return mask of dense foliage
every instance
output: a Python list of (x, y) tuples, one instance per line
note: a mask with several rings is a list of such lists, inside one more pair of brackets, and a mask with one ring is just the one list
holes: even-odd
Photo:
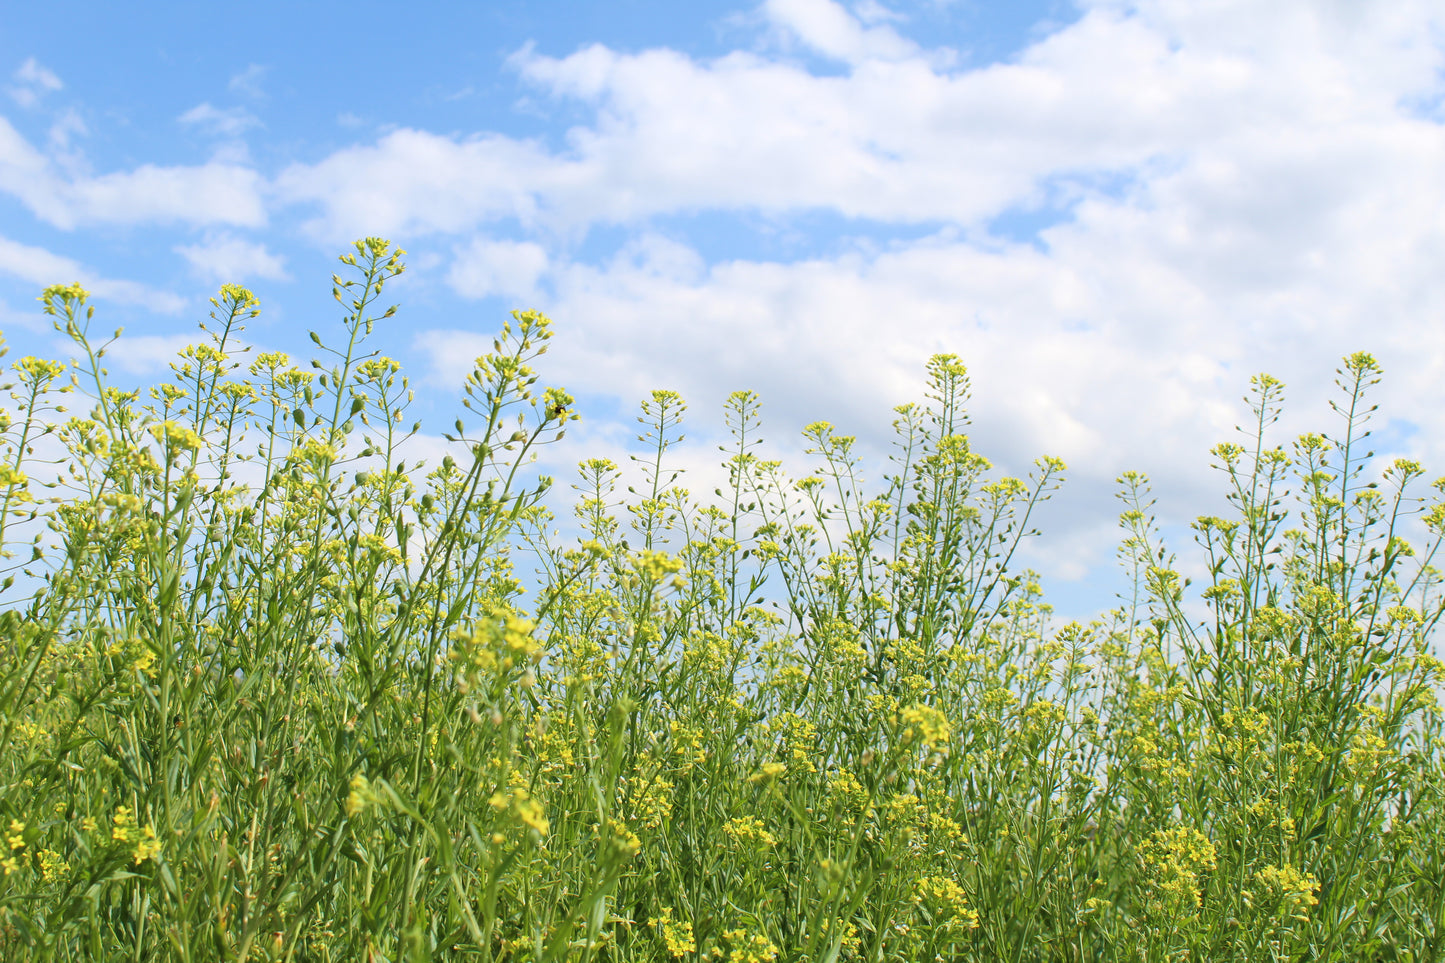
[[(1157, 540), (1144, 478), (1123, 476), (1123, 557), (1136, 593), (1103, 621), (1055, 627), (1033, 576), (1011, 562), (1036, 505), (1062, 481), (1063, 464), (1045, 457), (1030, 480), (998, 477), (966, 439), (966, 371), (951, 355), (932, 359), (927, 402), (897, 409), (897, 471), (876, 497), (864, 494), (854, 442), (821, 422), (805, 429), (816, 471), (796, 482), (758, 454), (758, 398), (741, 391), (728, 400), (730, 487), (700, 506), (668, 463), (685, 405), (669, 391), (643, 402), (646, 484), (622, 494), (613, 462), (581, 463), (574, 538), (562, 543), (527, 462), (577, 415), (566, 392), (535, 387), (551, 322), (520, 312), (467, 381), (468, 418), (450, 437), (469, 458), (406, 465), (408, 387), (395, 362), (362, 350), (402, 253), (373, 238), (342, 258), (346, 342), (304, 371), (276, 352), (244, 360), (240, 325), (259, 311), (249, 290), (227, 285), (215, 301), (209, 342), (187, 349), (148, 397), (108, 386), (83, 289), (47, 288), (44, 306), (78, 349), (73, 365), (29, 358), (16, 363), (0, 448), (0, 539), (10, 560), (1, 617), (0, 956), (36, 960), (979, 960), (1435, 960), (1445, 956), (1440, 666), (1428, 644), (1442, 610), (1433, 558), (1445, 513), (1408, 493), (1423, 470), (1403, 460), (1368, 483), (1364, 395), (1379, 373), (1367, 354), (1345, 359), (1341, 432), (1273, 444), (1282, 386), (1258, 376), (1250, 444), (1215, 448), (1237, 515), (1194, 523), (1213, 578), (1196, 599)], [(542, 589), (524, 596), (512, 563), (540, 564)], [(1403, 538), (1409, 524), (1431, 541), (1416, 552)]]

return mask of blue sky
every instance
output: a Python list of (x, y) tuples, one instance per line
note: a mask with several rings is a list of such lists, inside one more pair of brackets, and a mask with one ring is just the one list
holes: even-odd
[(1134, 468), (1153, 478), (1161, 520), (1176, 537), (1194, 515), (1222, 511), (1223, 479), (1210, 471), (1208, 450), (1247, 418), (1248, 376), (1267, 370), (1289, 386), (1276, 441), (1337, 426), (1327, 406), (1340, 356), (1367, 349), (1385, 366), (1376, 450), (1445, 470), (1445, 124), (1445, 10), (1438, 2), (1278, 0), (1035, 2), (773, 0), (610, 3), (123, 5), (55, 1), (11, 6), (0, 29), (0, 327), (16, 354), (65, 355), (34, 302), (42, 285), (79, 279), (94, 292), (101, 328), (126, 327), (113, 370), (140, 383), (161, 379), (223, 280), (249, 285), (264, 311), (246, 334), (255, 346), (309, 358), (307, 330), (337, 330), (328, 277), (350, 239), (384, 235), (410, 252), (397, 317), (374, 341), (412, 374), (431, 455), (457, 412), (460, 380), (512, 308), (540, 308), (553, 317), (559, 337), (542, 375), (585, 399), (584, 420), (550, 467), (565, 481), (577, 460), (601, 454), (625, 463), (637, 404), (652, 388), (675, 388), (689, 401), (689, 443), (678, 454), (695, 492), (714, 488), (723, 399), (734, 389), (758, 390), (772, 450), (802, 476), (801, 427), (827, 418), (882, 466), (894, 405), (922, 398), (924, 362), (940, 350), (961, 355), (973, 376), (973, 445), (1003, 471), (1024, 474), (1039, 455), (1060, 455), (1071, 468), (1025, 557), (1065, 616), (1105, 608), (1115, 588), (1115, 477)]

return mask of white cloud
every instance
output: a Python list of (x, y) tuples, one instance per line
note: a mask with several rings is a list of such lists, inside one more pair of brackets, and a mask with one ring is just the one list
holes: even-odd
[(412, 348), (428, 357), (431, 363), (431, 369), (428, 377), (431, 382), (450, 390), (458, 389), (475, 367), (475, 359), (491, 353), (493, 349), (493, 335), (454, 329), (431, 329), (417, 333), (413, 340)]
[(263, 243), (251, 242), (223, 233), (207, 237), (203, 243), (176, 247), (175, 251), (183, 256), (196, 274), (211, 281), (221, 283), (244, 283), (252, 277), (270, 280), (289, 280), (284, 257), (271, 253)]
[[(1247, 61), (1172, 47), (1170, 38), (1136, 18), (1095, 11), (1027, 51), (1019, 61), (960, 73), (941, 70), (924, 53), (898, 60), (866, 59), (844, 77), (815, 75), (800, 67), (741, 52), (703, 63), (666, 49), (623, 55), (596, 44), (560, 59), (523, 49), (510, 60), (524, 80), (554, 97), (594, 105), (596, 121), (568, 131), (566, 151), (549, 152), (537, 144), (494, 135), (457, 139), (414, 130), (395, 131), (372, 146), (349, 147), (314, 165), (295, 165), (279, 178), (283, 198), (320, 205), (324, 216), (311, 226), (328, 237), (351, 237), (365, 223), (393, 231), (466, 233), (498, 217), (578, 231), (594, 223), (638, 223), (658, 214), (696, 210), (754, 210), (780, 215), (812, 209), (892, 223), (980, 224), (1015, 205), (1036, 201), (1043, 181), (1128, 171), (1184, 153), (1246, 122), (1275, 130), (1309, 116), (1310, 100), (1331, 95), (1290, 86), (1288, 95), (1253, 96), (1277, 81)], [(799, 7), (799, 17), (816, 10), (849, 16), (834, 5)]]
[(30, 57), (13, 74), (17, 84), (8, 89), (9, 94), (16, 103), (23, 108), (34, 107), (46, 93), (63, 89), (63, 84), (56, 74), (38, 63), (35, 57)]
[[(917, 56), (918, 47), (887, 26), (866, 27), (835, 0), (764, 0), (763, 11), (767, 18), (809, 47), (826, 56), (853, 65), (875, 59), (895, 61)], [(861, 11), (872, 21), (884, 19), (887, 12), (877, 4), (872, 2)]]
[(72, 137), (77, 136), (83, 137), (89, 133), (87, 125), (79, 113), (70, 108), (59, 115), (48, 130), (48, 138), (52, 151), (63, 156), (70, 150)]
[(76, 182), (68, 187), (73, 215), (77, 221), (133, 223), (140, 222), (176, 222), (195, 225), (222, 223), (248, 227), (260, 227), (266, 223), (266, 214), (260, 197), (261, 179), (256, 170), (215, 162), (193, 167), (159, 167), (147, 164), (130, 171), (116, 172)]
[(148, 375), (165, 371), (183, 349), (204, 339), (204, 335), (175, 334), (177, 335), (125, 335), (112, 343), (106, 350), (104, 363), (108, 367), (116, 368), (130, 375)]
[(171, 293), (157, 290), (138, 282), (103, 278), (73, 260), (43, 249), (0, 237), (0, 271), (42, 288), (51, 285), (78, 282), (96, 298), (138, 305), (157, 312), (172, 314), (180, 312), (186, 305), (185, 299)]
[(477, 237), (466, 247), (456, 249), (452, 265), (447, 275), (447, 281), (454, 291), (465, 297), (480, 298), (496, 295), (524, 301), (535, 296), (537, 284), (548, 268), (548, 255), (540, 245), (530, 242), (492, 241)]
[(6, 119), (0, 116), (0, 191), (15, 196), (41, 220), (63, 230), (94, 223), (180, 223), (200, 226), (214, 224), (256, 227), (266, 224), (266, 214), (261, 195), (264, 181), (254, 169), (217, 160), (203, 165), (162, 167), (146, 164), (132, 170), (93, 176), (69, 172), (79, 165), (69, 164), (64, 171), (29, 143)]
[(236, 137), (249, 128), (260, 124), (259, 119), (243, 108), (218, 109), (208, 102), (203, 102), (181, 114), (177, 119), (180, 123), (196, 126), (213, 135), (228, 137)]
[(462, 233), (482, 222), (512, 216), (530, 220), (536, 203), (526, 190), (540, 171), (556, 167), (537, 146), (493, 134), (460, 140), (405, 128), (387, 134), (373, 147), (349, 147), (314, 165), (294, 164), (281, 172), (274, 185), (281, 200), (320, 203), (326, 215), (306, 225), (315, 236), (335, 242), (371, 235), (393, 236), (428, 231)]

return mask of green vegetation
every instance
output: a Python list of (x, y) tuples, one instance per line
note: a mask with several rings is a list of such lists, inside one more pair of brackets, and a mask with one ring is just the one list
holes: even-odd
[[(1281, 385), (1256, 377), (1252, 445), (1215, 448), (1238, 515), (1195, 522), (1213, 574), (1196, 614), (1150, 520), (1146, 480), (1123, 476), (1123, 561), (1134, 574), (1135, 596), (1101, 622), (1054, 628), (1034, 577), (1010, 564), (1034, 507), (1061, 483), (1063, 464), (1045, 457), (1030, 480), (997, 477), (964, 436), (967, 376), (951, 355), (931, 361), (927, 402), (897, 409), (897, 473), (876, 498), (863, 493), (853, 441), (821, 423), (806, 428), (816, 473), (796, 482), (757, 454), (758, 399), (743, 391), (728, 400), (730, 489), (700, 508), (667, 463), (685, 406), (669, 391), (643, 402), (647, 482), (632, 498), (614, 491), (617, 467), (599, 458), (580, 465), (579, 540), (561, 545), (527, 461), (577, 416), (565, 391), (535, 388), (550, 321), (520, 312), (472, 373), (455, 435), (471, 459), (407, 467), (402, 418), (411, 396), (395, 362), (362, 351), (402, 252), (371, 238), (344, 257), (345, 344), (305, 371), (277, 353), (238, 361), (241, 324), (259, 311), (249, 290), (223, 287), (206, 343), (188, 349), (147, 399), (107, 385), (83, 290), (47, 288), (44, 307), (76, 344), (78, 362), (19, 361), (0, 448), (0, 537), (11, 558), (1, 622), (0, 957), (65, 961), (696, 960), (755, 961), (1436, 960), (1445, 955), (1440, 665), (1427, 646), (1442, 609), (1433, 568), (1445, 514), (1408, 494), (1423, 470), (1403, 460), (1369, 483), (1362, 443), (1375, 361), (1355, 354), (1341, 368), (1343, 430), (1274, 447)], [(526, 607), (511, 565), (537, 559), (544, 587)], [(1416, 553), (1401, 535), (1411, 516), (1432, 541)]]

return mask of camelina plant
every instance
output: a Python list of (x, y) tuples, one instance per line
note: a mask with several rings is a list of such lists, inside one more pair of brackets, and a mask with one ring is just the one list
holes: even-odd
[[(929, 362), (927, 399), (896, 409), (896, 474), (866, 494), (853, 441), (822, 422), (805, 428), (813, 470), (796, 481), (758, 452), (758, 397), (741, 391), (727, 400), (729, 486), (700, 505), (667, 464), (686, 406), (669, 391), (643, 401), (646, 483), (629, 497), (605, 458), (580, 463), (573, 539), (561, 540), (530, 460), (578, 416), (566, 391), (540, 387), (532, 366), (553, 334), (546, 316), (518, 312), (469, 376), (451, 458), (407, 463), (408, 386), (396, 362), (364, 350), (403, 252), (369, 238), (347, 253), (335, 290), (347, 319), (310, 366), (238, 346), (242, 323), (261, 310), (248, 289), (222, 287), (204, 341), (180, 353), (171, 379), (143, 393), (109, 386), (84, 289), (48, 287), (42, 299), (78, 360), (20, 359), (0, 419), (0, 538), (9, 560), (0, 615), (0, 957), (60, 961), (1140, 961), (1428, 961), (1445, 957), (1440, 665), (1428, 646), (1442, 609), (1434, 568), (1445, 510), (1411, 495), (1423, 469), (1404, 459), (1367, 479), (1366, 394), (1380, 372), (1368, 354), (1345, 359), (1336, 432), (1274, 441), (1282, 385), (1256, 377), (1248, 442), (1214, 449), (1235, 513), (1193, 523), (1210, 575), (1200, 592), (1179, 577), (1152, 524), (1146, 479), (1123, 475), (1122, 559), (1135, 577), (1127, 602), (1097, 622), (1055, 626), (1034, 576), (1013, 563), (1033, 510), (1063, 480), (1063, 463), (1044, 457), (1030, 479), (998, 477), (965, 436), (966, 369), (948, 354)], [(525, 606), (514, 563), (525, 561), (542, 583)]]

